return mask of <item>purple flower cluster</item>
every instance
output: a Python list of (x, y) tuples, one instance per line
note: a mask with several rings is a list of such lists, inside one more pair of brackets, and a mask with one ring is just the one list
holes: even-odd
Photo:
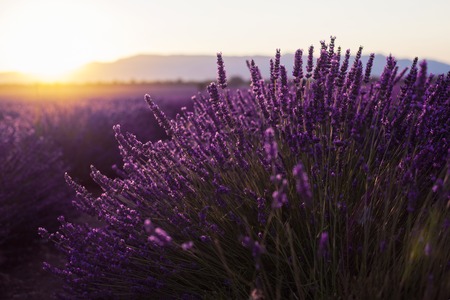
[[(148, 240), (153, 243), (157, 245), (162, 247), (165, 246), (170, 245), (172, 238), (162, 229), (158, 227), (154, 228), (150, 220), (148, 218), (144, 223), (144, 227), (146, 231), (147, 234), (149, 235)], [(187, 248), (186, 244), (183, 248)]]
[[(450, 259), (444, 249), (436, 250), (450, 240), (442, 230), (443, 216), (433, 216), (446, 206), (449, 198), (450, 75), (427, 75), (425, 61), (418, 68), (416, 59), (409, 72), (400, 74), (394, 57), (389, 56), (383, 73), (377, 82), (369, 77), (374, 55), (364, 67), (361, 61), (362, 47), (351, 64), (349, 50), (341, 57), (341, 48), (335, 49), (333, 37), (329, 45), (322, 41), (319, 56), (314, 64), (314, 46), (309, 49), (304, 73), (301, 50), (296, 52), (292, 79), (280, 61), (281, 52), (277, 50), (271, 69), (270, 80), (266, 81), (253, 61), (248, 63), (252, 80), (249, 91), (234, 91), (227, 89), (223, 57), (218, 53), (218, 82), (208, 85), (208, 96), (195, 96), (193, 111), (184, 110), (173, 119), (167, 117), (148, 94), (145, 98), (159, 123), (170, 137), (167, 141), (141, 142), (134, 135), (122, 132), (118, 125), (114, 129), (124, 163), (120, 178), (110, 179), (93, 168), (92, 176), (104, 192), (96, 198), (68, 177), (68, 183), (78, 192), (76, 207), (106, 222), (106, 227), (96, 228), (64, 222), (58, 232), (46, 235), (68, 256), (65, 267), (47, 266), (51, 271), (65, 279), (71, 295), (92, 298), (98, 297), (209, 298), (246, 298), (255, 286), (268, 298), (309, 298), (340, 295), (344, 298), (363, 297), (370, 289), (352, 289), (367, 281), (376, 289), (387, 286), (384, 280), (387, 275), (413, 295), (427, 291), (427, 286), (414, 284), (421, 278), (409, 271), (412, 265), (432, 273), (437, 283), (449, 274), (438, 266)], [(424, 254), (420, 260), (409, 261), (417, 243)], [(427, 241), (415, 243), (417, 234)], [(384, 252), (376, 251), (382, 240)], [(371, 278), (371, 269), (381, 275)], [(397, 262), (395, 271), (389, 266)]]

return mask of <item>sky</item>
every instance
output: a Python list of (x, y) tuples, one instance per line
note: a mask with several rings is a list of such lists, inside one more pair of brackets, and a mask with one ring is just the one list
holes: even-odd
[(280, 48), (283, 53), (293, 53), (297, 48), (306, 49), (311, 45), (320, 46), (320, 40), (329, 40), (330, 35), (337, 36), (336, 44), (355, 52), (360, 45), (364, 46), (364, 53), (392, 54), (398, 58), (425, 58), (450, 63), (450, 0), (382, 0), (376, 1), (354, 0), (296, 0), (259, 1), (251, 0), (26, 0), (0, 0), (0, 72), (16, 71), (51, 77), (70, 71), (92, 61), (106, 62), (138, 54), (198, 54), (215, 55), (219, 50), (225, 56), (242, 55), (274, 55), (275, 49)]

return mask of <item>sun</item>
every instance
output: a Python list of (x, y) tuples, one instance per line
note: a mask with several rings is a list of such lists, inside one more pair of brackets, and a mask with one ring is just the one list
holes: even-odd
[(82, 15), (90, 12), (83, 11), (81, 7), (75, 5), (69, 6), (67, 1), (36, 1), (34, 5), (29, 2), (27, 6), (16, 10), (8, 32), (10, 35), (8, 47), (14, 49), (13, 53), (8, 57), (10, 66), (13, 66), (14, 70), (32, 75), (44, 81), (57, 80), (67, 73), (86, 63), (91, 60), (93, 50), (89, 44), (89, 31), (88, 24), (84, 23)]
[(83, 57), (79, 56), (70, 49), (66, 49), (63, 45), (52, 43), (54, 41), (46, 41), (44, 46), (40, 46), (24, 45), (22, 49), (29, 49), (26, 51), (19, 51), (15, 65), (17, 69), (21, 72), (33, 75), (45, 81), (48, 80), (55, 80), (62, 77), (71, 71), (82, 65), (85, 61)]

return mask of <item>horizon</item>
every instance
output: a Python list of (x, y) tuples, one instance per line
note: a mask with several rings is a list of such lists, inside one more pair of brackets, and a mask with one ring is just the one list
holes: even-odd
[[(109, 64), (139, 56), (160, 56), (162, 57), (177, 56), (208, 57), (215, 57), (218, 52), (221, 52), (224, 58), (245, 57), (253, 58), (254, 57), (274, 57), (276, 49), (281, 49), (281, 55), (294, 55), (296, 50), (287, 52), (283, 52), (283, 49), (279, 48), (274, 48), (272, 53), (267, 52), (251, 53), (237, 52), (228, 54), (219, 50), (211, 53), (203, 52), (194, 53), (178, 52), (169, 53), (147, 52), (138, 52), (108, 59), (96, 59), (84, 62), (77, 65), (64, 71), (57, 72), (57, 74), (41, 74), (40, 72), (36, 72), (17, 69), (3, 69), (0, 67), (0, 74), (11, 73), (15, 73), (23, 75), (38, 77), (43, 82), (57, 82), (59, 78), (63, 77), (92, 64)], [(405, 55), (397, 55), (393, 52), (387, 52), (383, 51), (375, 52), (367, 50), (363, 45), (359, 45), (363, 47), (363, 56), (367, 56), (371, 53), (373, 53), (377, 56), (382, 56), (386, 57), (390, 55), (394, 56), (397, 60), (412, 60), (417, 57), (421, 60), (432, 61), (450, 65), (450, 59), (446, 60), (435, 58)], [(337, 42), (335, 46), (341, 46), (343, 50), (346, 49), (351, 49), (351, 55), (353, 58), (358, 48), (353, 49), (344, 47)], [(315, 48), (315, 58), (316, 56), (318, 47), (320, 44), (320, 40), (312, 44)], [(304, 57), (305, 55), (305, 51), (310, 45), (298, 48), (304, 50)], [(328, 41), (325, 38), (325, 40), (328, 45)], [(0, 66), (2, 61), (0, 58)]]
[(336, 44), (355, 53), (360, 45), (364, 46), (364, 53), (391, 54), (399, 58), (411, 59), (416, 56), (422, 59), (433, 60), (450, 64), (450, 40), (441, 38), (447, 35), (450, 22), (446, 15), (450, 8), (449, 1), (437, 0), (430, 6), (418, 0), (409, 1), (405, 0), (396, 1), (382, 0), (364, 5), (355, 0), (310, 2), (283, 0), (276, 3), (261, 3), (255, 0), (244, 1), (230, 0), (226, 2), (199, 0), (188, 2), (173, 0), (162, 3), (140, 0), (129, 1), (119, 0), (42, 0), (38, 1), (22, 0), (2, 0), (0, 4), (0, 72), (17, 72), (34, 75), (43, 78), (55, 78), (92, 62), (108, 62), (140, 54), (175, 55), (213, 55), (220, 50), (225, 56), (272, 56), (278, 47), (284, 53), (293, 53), (299, 48), (306, 49), (313, 44), (318, 50), (320, 40), (328, 41), (331, 35), (337, 37)]
[[(0, 85), (43, 84), (89, 84), (132, 84), (155, 83), (196, 83), (213, 80), (216, 75), (215, 63), (217, 54), (148, 54), (142, 53), (109, 61), (95, 61), (86, 63), (80, 67), (53, 78), (17, 71), (6, 72), (0, 71)], [(245, 61), (253, 58), (265, 77), (268, 75), (269, 61), (274, 55), (255, 54), (257, 55), (223, 55), (225, 67), (230, 78), (235, 77), (245, 80), (249, 78)], [(440, 74), (450, 72), (450, 65), (442, 62), (419, 57), (419, 61), (427, 60), (429, 71), (435, 74)], [(375, 53), (374, 65), (372, 69), (372, 77), (377, 77), (382, 73), (387, 55), (382, 53)], [(294, 60), (294, 53), (285, 53), (281, 52), (282, 62), (291, 73)], [(412, 59), (403, 57), (399, 57), (392, 54), (398, 62), (401, 69), (410, 67)], [(362, 62), (367, 62), (369, 54), (363, 51)], [(317, 48), (315, 48), (315, 58), (317, 58)], [(350, 53), (353, 60), (355, 53)], [(303, 52), (304, 61), (307, 55)]]

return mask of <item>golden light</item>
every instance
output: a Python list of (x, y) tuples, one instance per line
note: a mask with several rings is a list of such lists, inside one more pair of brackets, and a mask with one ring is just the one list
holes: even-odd
[(52, 81), (60, 79), (63, 74), (74, 69), (91, 60), (94, 49), (88, 44), (92, 38), (90, 26), (96, 26), (91, 22), (93, 13), (80, 6), (76, 5), (77, 1), (70, 2), (64, 1), (47, 1), (30, 2), (25, 6), (14, 11), (13, 25), (8, 32), (10, 44), (7, 46), (15, 49), (14, 54), (9, 57), (9, 63), (17, 71), (34, 75), (43, 81)]

